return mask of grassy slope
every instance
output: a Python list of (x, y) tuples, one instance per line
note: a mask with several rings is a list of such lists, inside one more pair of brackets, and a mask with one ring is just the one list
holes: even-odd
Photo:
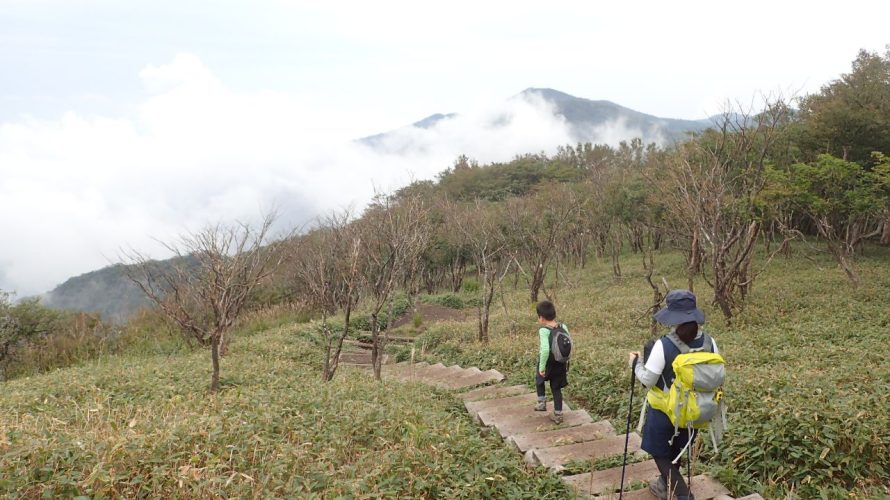
[(556, 477), (539, 472), (527, 475), (518, 456), (506, 449), (497, 438), (483, 438), (453, 395), (419, 386), (378, 385), (365, 374), (345, 371), (331, 384), (319, 384), (316, 361), (296, 326), (284, 326), (238, 339), (222, 366), (224, 388), (217, 396), (206, 395), (210, 361), (206, 352), (165, 356), (138, 355), (110, 357), (81, 366), (6, 383), (0, 401), (0, 496), (81, 495), (101, 496), (184, 497), (230, 496), (369, 497), (404, 495), (415, 497), (561, 497), (567, 493)]
[[(330, 385), (317, 383), (317, 360), (301, 329), (282, 318), (238, 337), (223, 365), (224, 390), (216, 397), (205, 394), (210, 362), (206, 352), (107, 357), (82, 366), (6, 383), (0, 399), (0, 494), (38, 496), (46, 493), (177, 497), (253, 495), (380, 496), (395, 494), (434, 497), (563, 497), (567, 493), (554, 475), (523, 469), (518, 455), (504, 448), (497, 438), (482, 438), (452, 395), (422, 386), (378, 385), (362, 374), (344, 372)], [(731, 430), (719, 457), (706, 457), (706, 467), (737, 493), (761, 491), (769, 499), (793, 490), (804, 496), (846, 497), (848, 487), (859, 497), (887, 495), (890, 472), (890, 421), (887, 414), (890, 364), (886, 353), (889, 327), (890, 256), (886, 250), (872, 249), (862, 265), (865, 287), (850, 291), (842, 274), (823, 255), (775, 261), (757, 283), (748, 310), (730, 327), (706, 304), (709, 331), (715, 335), (730, 364)], [(578, 346), (567, 396), (597, 417), (610, 419), (623, 429), (627, 394), (626, 351), (638, 348), (648, 337), (648, 325), (643, 317), (651, 292), (644, 283), (638, 257), (628, 255), (622, 263), (626, 276), (616, 282), (607, 263), (569, 274), (573, 286), (561, 286), (556, 299), (562, 319), (570, 325)], [(472, 342), (473, 322), (435, 324), (420, 340), (429, 359), (502, 369), (513, 382), (529, 383), (536, 345), (533, 308), (523, 288), (507, 291), (506, 306), (495, 311), (491, 345), (483, 348)], [(657, 271), (676, 287), (684, 284), (681, 255), (660, 255)], [(814, 356), (820, 363), (803, 362), (801, 355)], [(699, 294), (710, 295), (702, 282)]]
[[(890, 494), (890, 419), (886, 410), (890, 405), (890, 256), (886, 249), (870, 249), (860, 268), (866, 284), (858, 290), (851, 290), (842, 272), (823, 254), (775, 260), (756, 283), (748, 308), (730, 327), (709, 303), (710, 291), (704, 282), (697, 285), (708, 320), (706, 327), (716, 338), (729, 363), (730, 430), (719, 457), (705, 451), (703, 464), (737, 493), (762, 492), (769, 498), (796, 491), (807, 497), (819, 494), (832, 498), (845, 495), (848, 488), (865, 497)], [(614, 281), (607, 262), (568, 275), (574, 286), (560, 288), (555, 299), (561, 319), (569, 324), (577, 345), (567, 396), (599, 418), (611, 419), (616, 428), (624, 429), (628, 394), (627, 351), (638, 350), (650, 336), (644, 313), (652, 297), (638, 257), (628, 255), (623, 261), (624, 278)], [(473, 334), (472, 328), (447, 325), (432, 329), (424, 338), (429, 358), (500, 369), (514, 382), (529, 382), (536, 351), (535, 314), (523, 288), (506, 294), (507, 312), (499, 305), (492, 322), (493, 336), (490, 347), (482, 349), (467, 341)], [(657, 258), (657, 276), (664, 276), (673, 287), (685, 286), (682, 255), (662, 255)], [(638, 387), (634, 411), (635, 420), (643, 393)]]

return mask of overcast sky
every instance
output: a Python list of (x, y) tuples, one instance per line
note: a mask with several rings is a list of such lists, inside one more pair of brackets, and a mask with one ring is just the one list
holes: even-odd
[[(507, 159), (518, 153), (551, 149), (569, 137), (563, 123), (538, 102), (506, 102), (527, 87), (548, 87), (591, 99), (605, 99), (661, 117), (697, 119), (719, 112), (725, 99), (749, 100), (758, 91), (811, 92), (848, 69), (859, 48), (882, 52), (889, 41), (890, 2), (851, 1), (825, 9), (810, 2), (444, 2), (148, 1), (0, 0), (0, 281), (0, 288), (27, 295), (45, 292), (69, 277), (107, 265), (127, 245), (164, 257), (153, 237), (163, 239), (212, 221), (252, 217), (276, 205), (290, 222), (302, 222), (330, 208), (363, 205), (375, 190), (395, 188), (413, 178), (431, 178), (461, 152), (485, 161)], [(428, 132), (422, 152), (400, 157), (376, 155), (350, 140), (400, 127), (436, 112), (460, 112), (463, 120)], [(486, 117), (507, 111), (514, 119), (510, 130), (489, 131)]]

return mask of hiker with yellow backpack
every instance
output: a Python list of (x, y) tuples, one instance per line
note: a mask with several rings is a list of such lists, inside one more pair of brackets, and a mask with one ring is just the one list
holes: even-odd
[(720, 440), (726, 423), (722, 388), (725, 376), (725, 366), (714, 339), (698, 328), (705, 322), (704, 312), (697, 308), (695, 295), (686, 289), (670, 291), (666, 297), (666, 307), (654, 314), (654, 319), (665, 326), (673, 327), (672, 331), (655, 341), (643, 362), (638, 364), (639, 352), (631, 352), (629, 362), (637, 379), (649, 389), (640, 424), (642, 431), (642, 449), (652, 456), (662, 476), (650, 482), (649, 490), (658, 498), (667, 499), (674, 495), (680, 500), (694, 500), (688, 485), (683, 478), (678, 464), (684, 454), (691, 455), (691, 444), (699, 432), (706, 430), (715, 449)]

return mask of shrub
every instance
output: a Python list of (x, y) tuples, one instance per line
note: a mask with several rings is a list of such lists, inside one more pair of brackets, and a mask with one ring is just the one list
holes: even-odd
[(463, 298), (453, 293), (446, 293), (444, 294), (424, 296), (422, 300), (427, 303), (434, 304), (454, 309), (463, 309), (467, 305)]
[(461, 288), (463, 292), (469, 294), (478, 293), (480, 289), (480, 285), (478, 280), (472, 278), (468, 278), (463, 281)]

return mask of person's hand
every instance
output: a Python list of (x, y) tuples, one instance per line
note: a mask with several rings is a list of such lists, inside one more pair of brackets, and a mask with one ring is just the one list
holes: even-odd
[(640, 352), (636, 351), (629, 353), (629, 360), (628, 362), (629, 366), (633, 367), (634, 365), (634, 361), (638, 358), (640, 357)]
[(539, 371), (540, 376), (542, 377), (546, 377), (546, 372), (544, 371)]

